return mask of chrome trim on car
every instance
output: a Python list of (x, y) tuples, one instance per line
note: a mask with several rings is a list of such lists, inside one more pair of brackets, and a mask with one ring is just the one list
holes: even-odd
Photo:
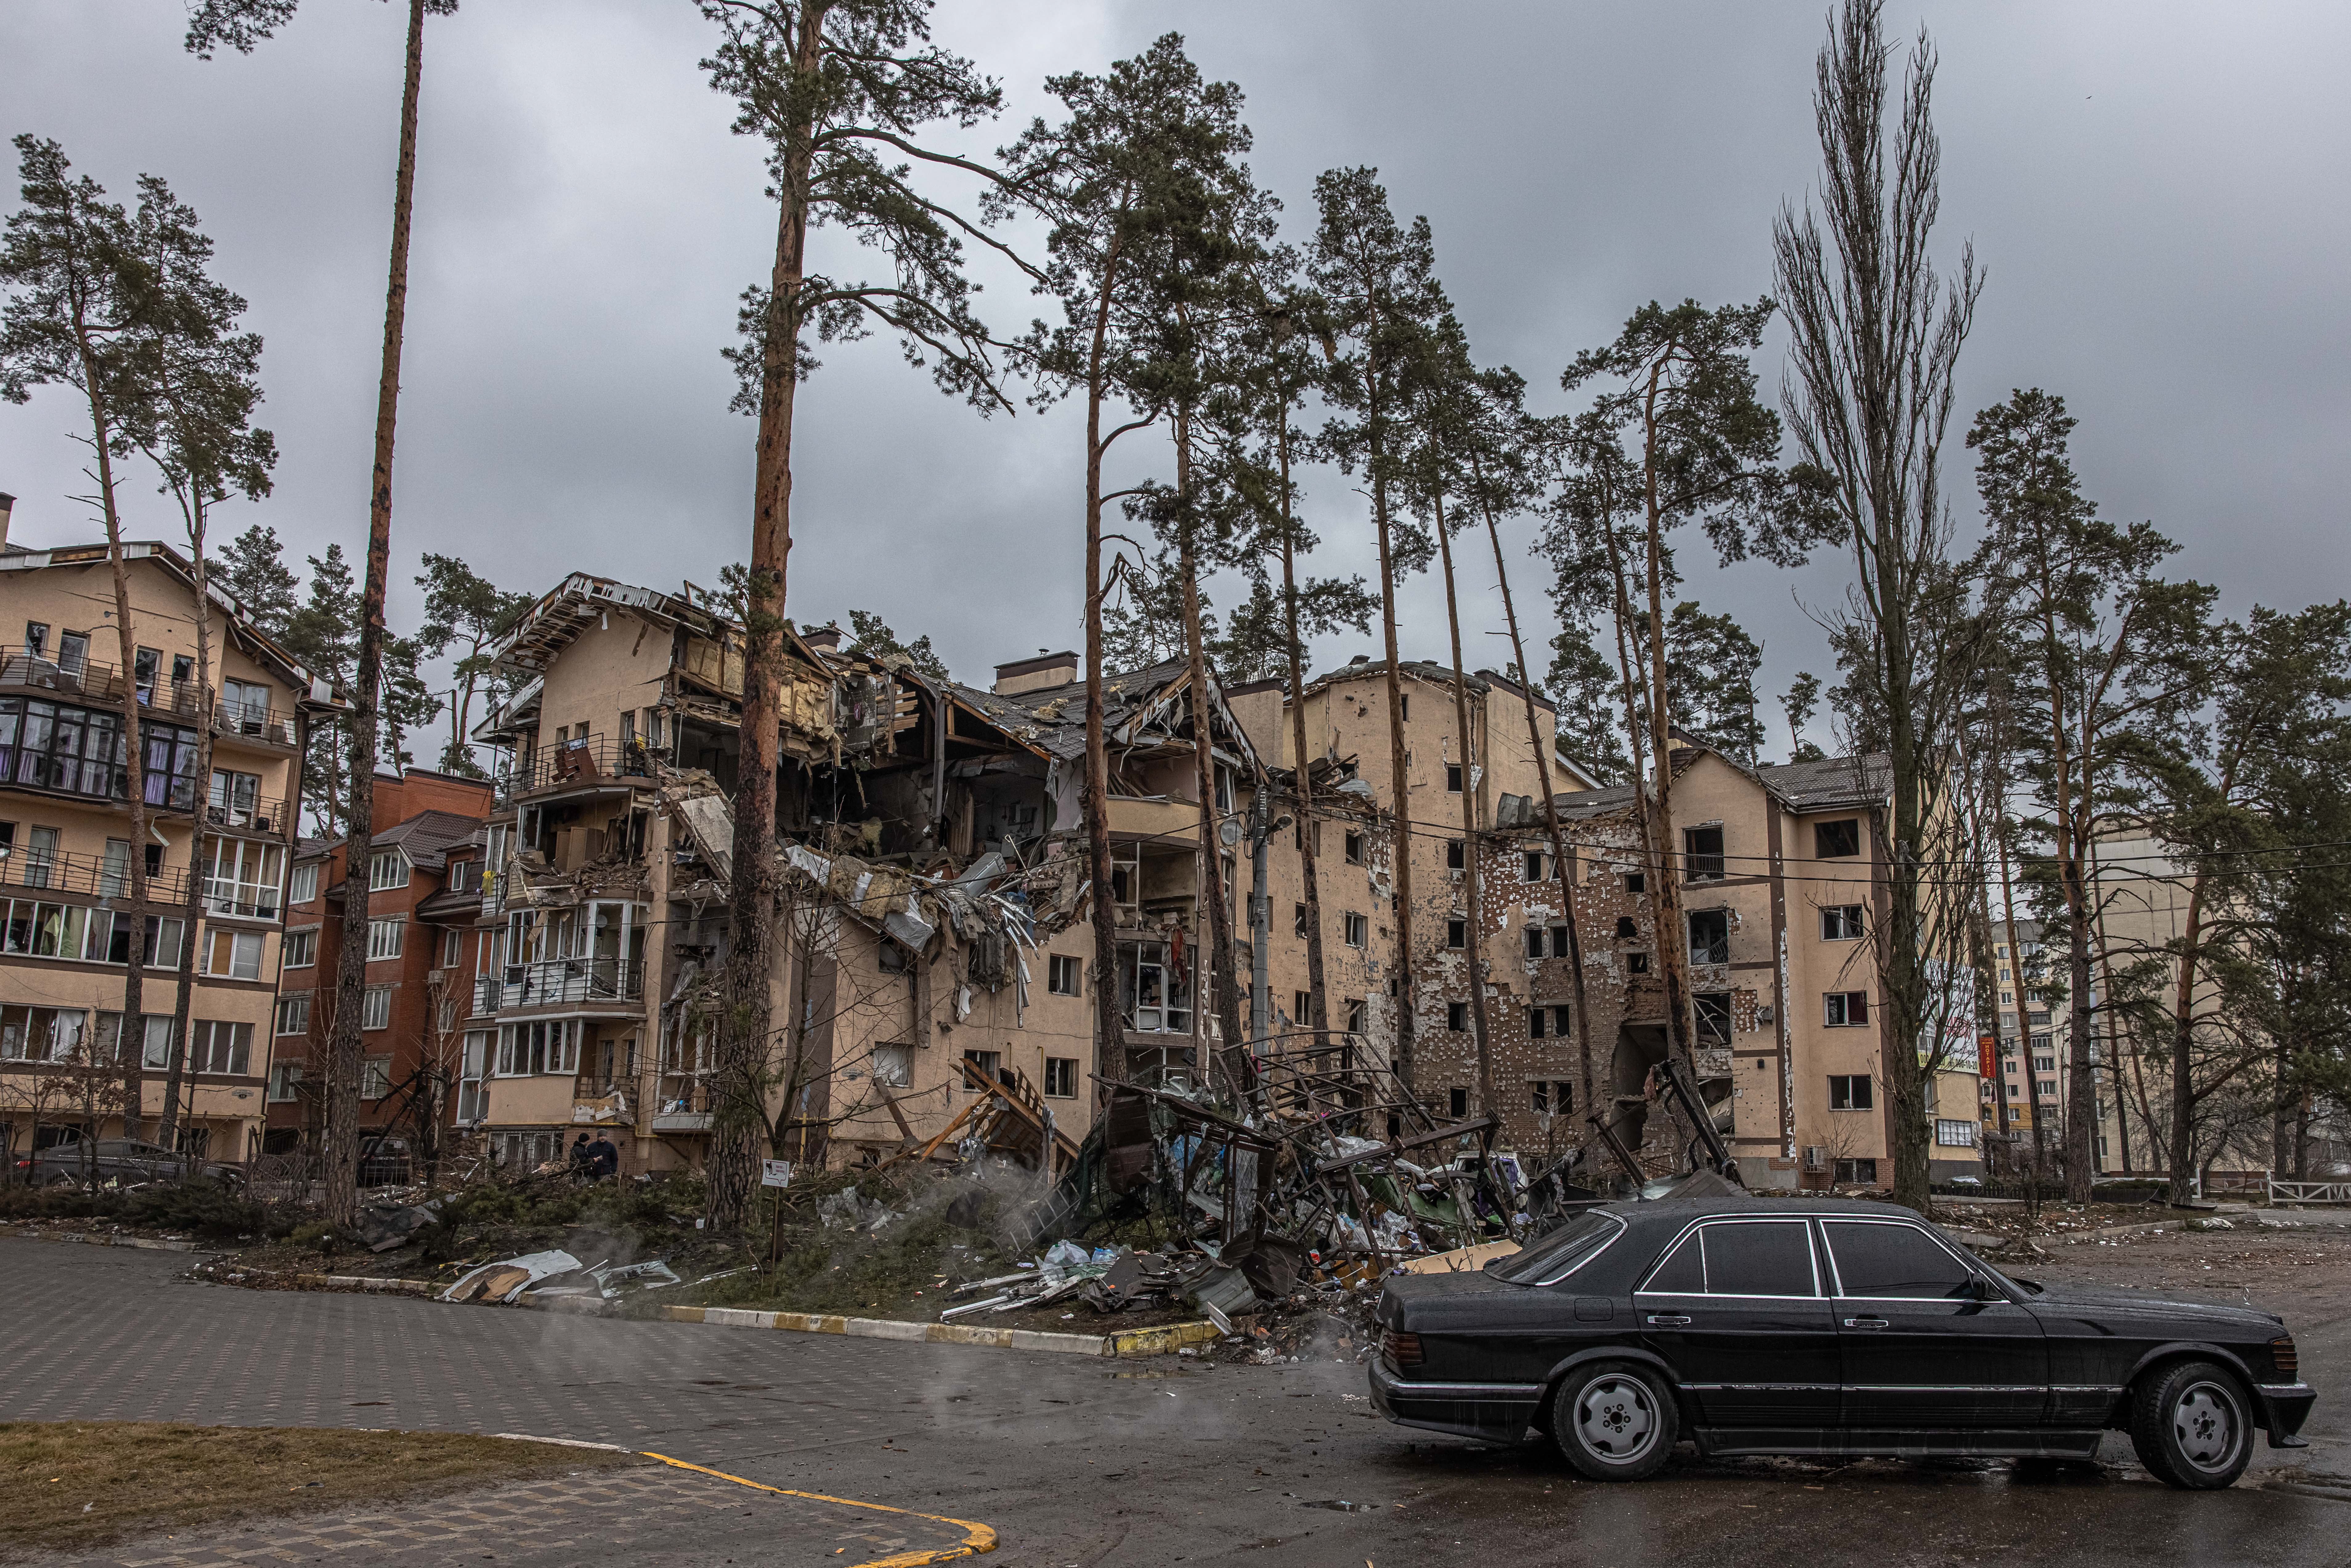
[(1449, 1397), (1515, 1397), (1534, 1398), (1541, 1395), (1543, 1385), (1540, 1384), (1505, 1384), (1422, 1382), (1401, 1379), (1391, 1375), (1387, 1382), (1391, 1395), (1426, 1394)]
[(1568, 1278), (1607, 1251), (1630, 1230), (1629, 1224), (1619, 1216), (1604, 1212), (1600, 1216), (1619, 1227), (1614, 1235), (1578, 1256), (1560, 1273), (1542, 1280), (1531, 1282), (1535, 1289), (1554, 1285)]
[(2304, 1383), (2297, 1382), (2290, 1385), (2256, 1385), (2257, 1392), (2266, 1395), (2276, 1396), (2302, 1394), (2312, 1392), (2310, 1385)]
[(1676, 1386), (1685, 1391), (1700, 1392), (1782, 1393), (1792, 1392), (1841, 1392), (1844, 1385), (1831, 1384), (1812, 1384), (1680, 1383)]

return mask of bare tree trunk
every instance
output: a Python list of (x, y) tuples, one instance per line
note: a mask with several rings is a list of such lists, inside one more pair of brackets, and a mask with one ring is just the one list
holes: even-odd
[(1547, 746), (1540, 734), (1530, 669), (1508, 580), (1506, 561), (1493, 512), (1487, 508), (1485, 521), (1494, 557), (1520, 690), (1530, 747), (1535, 759), (1542, 796), (1543, 809), (1568, 936), (1576, 1034), (1579, 1050), (1582, 1105), (1586, 1114), (1594, 1110), (1594, 1072), (1580, 928), (1574, 903), (1574, 864), (1557, 810)]
[[(2200, 868), (2191, 880), (2172, 1006), (2171, 1165), (2168, 1198), (2177, 1207), (2189, 1197), (2184, 1172), (2193, 1115), (2199, 1099), (2193, 1082), (2194, 991), (2197, 959), (2202, 936), (2202, 920), (2206, 874)], [(2110, 1011), (2114, 1001), (2110, 993), (2106, 1002)]]
[[(776, 801), (792, 476), (790, 465), (800, 322), (798, 298), (804, 276), (810, 173), (813, 157), (813, 119), (796, 126), (778, 180), (778, 220), (764, 340), (755, 480), (755, 511), (746, 596), (746, 663), (731, 866), (727, 1019), (721, 1038), (707, 1173), (710, 1224), (724, 1230), (739, 1227), (748, 1210), (767, 1121), (764, 1100), (772, 1028), (773, 923), (777, 915)], [(805, 7), (799, 13), (794, 67), (799, 81), (814, 81), (820, 62), (823, 12)]]
[[(1114, 237), (1107, 253), (1089, 353), (1087, 392), (1085, 674), (1086, 690), (1086, 767), (1082, 800), (1092, 879), (1092, 915), (1095, 936), (1095, 1072), (1102, 1078), (1125, 1078), (1113, 858), (1107, 808), (1108, 779), (1103, 685), (1102, 460), (1107, 444), (1102, 434), (1102, 407), (1106, 392), (1105, 364), (1111, 306), (1122, 263), (1120, 242)], [(1107, 1091), (1097, 1087), (1098, 1105)]]
[(1386, 468), (1376, 373), (1367, 371), (1366, 382), (1373, 409), (1369, 420), (1372, 451), (1371, 463), (1381, 585), (1382, 623), (1385, 660), (1384, 683), (1390, 745), (1391, 788), (1394, 799), (1391, 863), (1395, 891), (1396, 971), (1392, 982), (1395, 996), (1395, 1043), (1398, 1072), (1408, 1091), (1420, 1093), (1416, 1061), (1413, 952), (1412, 831), (1409, 768), (1405, 737), (1389, 509), (1386, 496)]
[(372, 783), (376, 761), (392, 515), (392, 483), (415, 172), (416, 132), (425, 0), (410, 0), (387, 298), (374, 447), (368, 550), (350, 747), (342, 932), (336, 982), (337, 1013), (328, 1051), (323, 1166), (326, 1217), (330, 1224), (349, 1225), (356, 1219), (359, 1089), (372, 831)]
[(1441, 493), (1435, 497), (1434, 514), (1447, 602), (1452, 661), (1455, 712), (1462, 778), (1461, 806), (1464, 902), (1466, 919), (1465, 958), (1475, 1045), (1480, 1113), (1499, 1113), (1485, 992), (1477, 810), (1478, 790), (1477, 764), (1473, 753), (1453, 563)]
[[(81, 298), (77, 295), (71, 305), (72, 322), (91, 420), (100, 502), (107, 538), (119, 650), (126, 779), (131, 839), (126, 868), (130, 924), (122, 1021), (115, 1044), (116, 1061), (110, 1066), (120, 1073), (118, 1095), (125, 1138), (137, 1138), (141, 1112), (141, 1055), (135, 1048), (125, 1051), (134, 1035), (143, 1040), (143, 929), (146, 901), (145, 849), (149, 835), (141, 703), (136, 667), (136, 637), (111, 460), (115, 430), (104, 369), (93, 345)], [(113, 912), (118, 921), (125, 917), (119, 907)]]
[(207, 574), (204, 554), (207, 507), (199, 487), (190, 485), (188, 517), (195, 599), (197, 711), (196, 799), (193, 818), (188, 883), (183, 907), (183, 934), (160, 1137), (166, 1147), (175, 1146), (186, 1076), (194, 980), (194, 948), (204, 907), (205, 856), (210, 841), (207, 804), (214, 740), (214, 706)]
[(1680, 894), (1681, 856), (1675, 852), (1671, 794), (1672, 779), (1669, 694), (1667, 682), (1666, 620), (1663, 606), (1663, 517), (1658, 496), (1656, 406), (1664, 368), (1662, 362), (1653, 369), (1645, 405), (1646, 582), (1648, 603), (1648, 713), (1652, 779), (1655, 933), (1659, 971), (1666, 999), (1668, 1046), (1696, 1080), (1694, 1011), (1688, 959), (1688, 929)]
[(1314, 815), (1303, 698), (1305, 681), (1298, 620), (1290, 478), (1289, 433), (1286, 413), (1279, 420), (1276, 438), (1283, 512), (1282, 564), (1290, 700), (1298, 808), (1297, 833), (1301, 857), (1302, 890), (1307, 915), (1306, 937), (1311, 1018), (1298, 1021), (1314, 1030), (1317, 1048), (1326, 1045), (1331, 1025), (1317, 871), (1317, 821)]
[(1190, 511), (1191, 495), (1190, 412), (1178, 412), (1176, 433), (1177, 489), (1184, 507), (1179, 541), (1180, 570), (1183, 575), (1186, 643), (1193, 699), (1196, 784), (1200, 797), (1200, 889), (1208, 907), (1208, 938), (1212, 953), (1206, 977), (1215, 989), (1215, 1011), (1228, 1048), (1240, 1044), (1246, 1038), (1241, 1030), (1235, 970), (1231, 902), (1223, 874), (1213, 759), (1208, 674), (1203, 644), (1197, 582), (1198, 566), (1194, 548)]

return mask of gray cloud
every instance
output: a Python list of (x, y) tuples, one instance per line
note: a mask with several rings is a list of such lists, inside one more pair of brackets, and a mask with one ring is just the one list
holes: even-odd
[[(2333, 78), (2351, 28), (2338, 6), (1952, 5), (1924, 11), (1941, 50), (1945, 256), (1971, 236), (1991, 280), (1961, 377), (1965, 411), (2031, 384), (2064, 392), (2083, 422), (2075, 454), (2088, 488), (2112, 516), (2152, 518), (2185, 544), (2180, 570), (2220, 582), (2232, 609), (2344, 593), (2345, 390), (2346, 103)], [(695, 68), (708, 35), (688, 4), (469, 2), (431, 32), (396, 497), (396, 616), (413, 620), (417, 553), (455, 551), (506, 586), (540, 589), (574, 567), (659, 585), (702, 580), (745, 552), (752, 427), (726, 408), (736, 294), (764, 271), (772, 226), (758, 156)], [(1647, 298), (1748, 299), (1766, 290), (1771, 217), (1814, 178), (1808, 97), (1822, 4), (1493, 5), (1434, 12), (1399, 4), (941, 7), (939, 34), (1004, 78), (1015, 111), (972, 142), (988, 147), (1040, 110), (1047, 72), (1092, 68), (1178, 26), (1207, 69), (1249, 90), (1258, 170), (1307, 230), (1314, 173), (1336, 163), (1378, 164), (1400, 211), (1431, 216), (1444, 274), (1482, 359), (1513, 363), (1554, 408), (1558, 369)], [(363, 536), (402, 7), (312, 0), (278, 40), (205, 65), (181, 53), (177, 0), (14, 0), (0, 16), (11, 87), (0, 130), (57, 136), (82, 170), (124, 195), (140, 172), (160, 173), (199, 209), (268, 344), (266, 414), (286, 453), (274, 498), (232, 515), (269, 520), (298, 555)], [(1070, 410), (981, 421), (873, 341), (833, 348), (800, 402), (790, 611), (805, 622), (867, 607), (934, 637), (961, 674), (1077, 636), (1081, 439)], [(53, 394), (0, 413), (0, 487), (20, 495), (16, 538), (36, 544), (91, 536), (68, 404)], [(1690, 591), (1763, 637), (1771, 683), (1826, 661), (1802, 609), (1840, 591), (1836, 561), (1693, 572)], [(1335, 473), (1310, 481), (1331, 568), (1370, 570), (1364, 507)], [(1408, 652), (1443, 652), (1442, 598), (1424, 581), (1406, 591)], [(1004, 328), (1039, 311), (1015, 277), (991, 271), (986, 309)], [(1477, 631), (1499, 628), (1485, 568), (1466, 568)], [(167, 510), (133, 487), (134, 532), (169, 534)], [(1471, 658), (1499, 664), (1501, 644), (1473, 636)], [(1531, 561), (1513, 570), (1528, 602), (1541, 580)], [(1952, 476), (1964, 517), (1970, 492), (1963, 452)]]

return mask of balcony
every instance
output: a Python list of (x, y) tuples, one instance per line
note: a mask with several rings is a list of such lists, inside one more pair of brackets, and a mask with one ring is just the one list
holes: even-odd
[(246, 883), (226, 878), (207, 878), (203, 902), (208, 913), (214, 915), (266, 921), (277, 920), (282, 913), (282, 894), (277, 883)]
[(282, 798), (248, 798), (233, 800), (214, 800), (205, 806), (206, 823), (214, 831), (252, 832), (280, 839), (289, 836), (295, 824), (289, 802)]
[(517, 751), (510, 769), (497, 779), (497, 800), (504, 805), (528, 796), (559, 789), (586, 789), (632, 779), (652, 780), (656, 775), (654, 754), (640, 740), (616, 741), (607, 736), (591, 736)]
[[(22, 643), (0, 643), (0, 689), (36, 690), (68, 700), (120, 709), (127, 686), (120, 667), (90, 660), (86, 653), (62, 650), (54, 653)], [(152, 711), (193, 718), (201, 710), (203, 690), (195, 681), (170, 681), (158, 674), (141, 683), (141, 706)]]
[[(614, 958), (581, 957), (506, 966), (493, 1012), (526, 1008), (580, 1007), (643, 1002), (643, 963), (625, 963)], [(483, 1012), (477, 998), (476, 1013)]]
[(706, 1082), (698, 1074), (664, 1072), (659, 1082), (661, 1093), (654, 1105), (651, 1129), (655, 1134), (707, 1132), (713, 1124), (713, 1094)]
[(222, 703), (215, 712), (214, 730), (216, 737), (234, 745), (258, 747), (275, 751), (289, 751), (297, 747), (298, 732), (292, 714), (254, 704)]
[[(20, 844), (11, 851), (0, 850), (0, 888), (21, 888), (83, 894), (101, 898), (126, 898), (130, 892), (130, 874), (126, 865), (103, 857), (53, 851), (43, 855)], [(187, 873), (183, 869), (164, 868), (147, 877), (148, 903), (170, 906), (183, 904), (188, 890)]]
[(475, 981), (472, 1015), (477, 1018), (493, 1018), (499, 1012), (503, 995), (503, 987), (499, 977), (493, 975), (477, 976)]

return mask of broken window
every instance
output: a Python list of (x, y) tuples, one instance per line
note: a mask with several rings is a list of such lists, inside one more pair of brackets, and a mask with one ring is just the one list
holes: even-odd
[(1545, 956), (1544, 930), (1539, 926), (1530, 925), (1525, 930), (1526, 956), (1531, 959), (1540, 959)]
[(1572, 1113), (1573, 1109), (1573, 1084), (1568, 1081), (1529, 1081), (1532, 1111), (1539, 1115)]
[(1724, 840), (1722, 829), (1719, 825), (1687, 829), (1684, 832), (1687, 881), (1693, 883), (1719, 880), (1724, 876)]
[(1527, 1015), (1530, 1040), (1550, 1038), (1566, 1039), (1571, 1032), (1572, 1018), (1570, 1008), (1564, 1004), (1542, 1004), (1529, 1008)]
[(1346, 1003), (1346, 1018), (1345, 1028), (1347, 1032), (1360, 1034), (1364, 1029), (1365, 998), (1349, 998)]
[(1463, 1032), (1468, 1028), (1468, 1007), (1465, 1001), (1447, 1002), (1447, 1030), (1454, 1032)]
[(1302, 903), (1299, 903), (1294, 905), (1294, 925), (1295, 935), (1301, 939), (1309, 936), (1309, 915), (1308, 906)]
[(1649, 955), (1644, 951), (1626, 954), (1628, 973), (1637, 975), (1649, 973)]
[(1824, 994), (1824, 1026), (1829, 1027), (1859, 1027), (1868, 1024), (1868, 1007), (1866, 992), (1857, 990)]
[(1351, 831), (1343, 835), (1343, 856), (1345, 863), (1361, 866), (1364, 862), (1364, 836), (1360, 831)]
[(1311, 1023), (1311, 993), (1308, 991), (1296, 991), (1293, 995), (1292, 1022), (1302, 1023)]
[(1725, 964), (1729, 963), (1729, 925), (1727, 909), (1691, 911), (1687, 917), (1689, 933), (1690, 960), (1691, 964)]
[(1049, 958), (1049, 991), (1055, 995), (1076, 996), (1081, 994), (1081, 958), (1074, 956), (1056, 955)]
[(1121, 945), (1122, 985), (1125, 1027), (1134, 1031), (1188, 1034), (1192, 1028), (1192, 967), (1197, 957), (1196, 948), (1185, 948), (1180, 963), (1171, 945), (1154, 942)]
[(872, 1080), (877, 1086), (887, 1088), (904, 1088), (911, 1082), (911, 1047), (902, 1042), (875, 1045), (872, 1061)]
[[(1863, 934), (1863, 905), (1857, 904), (1825, 906), (1821, 909), (1821, 933), (1823, 940), (1849, 940), (1860, 938)], [(2009, 999), (2004, 992), (2003, 1000)]]
[(1618, 940), (1632, 940), (1637, 938), (1637, 932), (1635, 921), (1631, 916), (1620, 916), (1616, 922), (1615, 936)]
[(1830, 1108), (1835, 1111), (1867, 1111), (1873, 1108), (1873, 1080), (1865, 1074), (1829, 1075), (1828, 1080)]
[(1055, 1098), (1074, 1098), (1078, 1093), (1078, 1059), (1048, 1057), (1044, 1058), (1042, 1092), (1045, 1096)]
[(1726, 1045), (1730, 1042), (1732, 1016), (1730, 994), (1727, 992), (1699, 992), (1693, 996), (1698, 1037), (1703, 1044)]
[(1468, 1090), (1462, 1087), (1453, 1087), (1449, 1092), (1449, 1108), (1451, 1116), (1457, 1120), (1464, 1118), (1468, 1114)]
[(1646, 890), (1646, 873), (1634, 873), (1625, 874), (1625, 890), (1631, 894), (1643, 894)]
[(1815, 823), (1815, 858), (1837, 858), (1856, 855), (1860, 850), (1859, 823), (1857, 818)]
[(1457, 839), (1447, 841), (1447, 864), (1448, 870), (1459, 871), (1465, 868), (1466, 862), (1465, 846), (1463, 841)]
[(1359, 948), (1368, 947), (1368, 917), (1364, 915), (1351, 912), (1344, 915), (1344, 938), (1346, 945)]
[(970, 1049), (963, 1051), (963, 1059), (991, 1082), (1000, 1082), (1001, 1052), (995, 1051)]
[(1448, 919), (1447, 926), (1447, 946), (1451, 949), (1464, 949), (1467, 946), (1468, 924), (1466, 918), (1456, 916)]
[(1549, 926), (1551, 956), (1562, 959), (1570, 956), (1570, 930), (1565, 924)]
[(1463, 767), (1458, 764), (1447, 764), (1446, 769), (1447, 793), (1463, 793)]

